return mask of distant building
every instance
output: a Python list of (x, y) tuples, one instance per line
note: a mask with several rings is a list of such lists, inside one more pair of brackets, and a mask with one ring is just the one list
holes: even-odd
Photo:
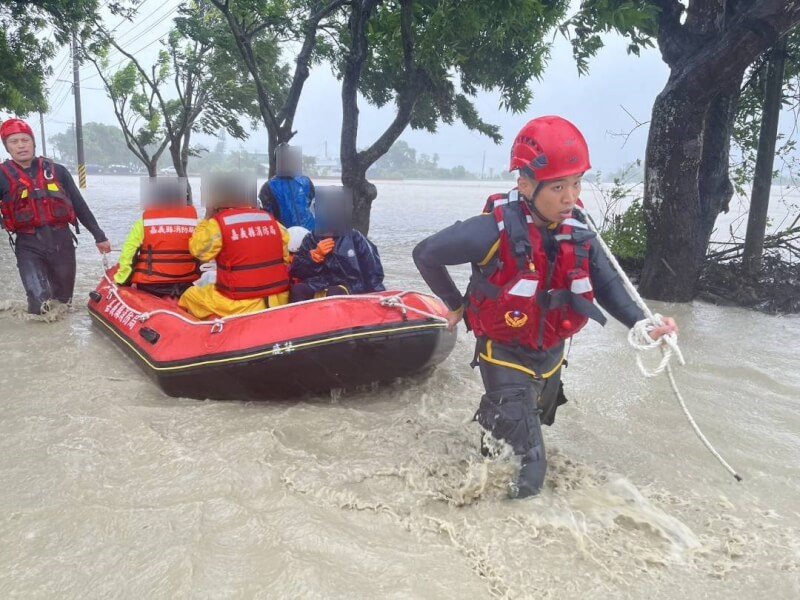
[(341, 163), (338, 157), (334, 157), (330, 158), (317, 158), (315, 166), (319, 176), (340, 176), (342, 172), (341, 167)]

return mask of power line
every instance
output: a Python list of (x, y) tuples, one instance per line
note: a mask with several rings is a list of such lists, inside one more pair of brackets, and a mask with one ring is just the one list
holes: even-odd
[[(173, 14), (178, 10), (179, 6), (174, 6), (163, 14), (159, 16), (157, 20), (144, 30), (140, 32), (133, 37), (128, 39), (123, 39), (135, 29), (155, 15), (162, 7), (160, 7), (149, 14), (132, 29), (122, 34), (119, 38), (115, 40), (118, 45), (129, 45), (134, 43), (144, 37), (154, 29), (160, 25)], [(109, 53), (108, 58), (122, 53), (114, 47)]]
[[(117, 41), (118, 44), (124, 43), (129, 45), (141, 39), (162, 23), (180, 8), (180, 3), (171, 7), (167, 4), (156, 8), (141, 19), (130, 29), (124, 32)], [(56, 67), (58, 74), (54, 88), (51, 94), (54, 98), (51, 109), (48, 114), (57, 113), (65, 103), (72, 91), (72, 85), (62, 79), (69, 65), (70, 52), (66, 52), (60, 63), (60, 68)], [(168, 31), (131, 54), (135, 55), (165, 38), (171, 32)], [(159, 16), (150, 26), (138, 33), (132, 38), (124, 39), (148, 21), (155, 16)], [(108, 68), (114, 69), (127, 62), (129, 58), (125, 57)], [(95, 72), (82, 77), (83, 81), (100, 76)], [(115, 31), (128, 20), (123, 18), (109, 33)], [(105, 88), (98, 88), (84, 87), (88, 90), (105, 91)], [(109, 56), (122, 53), (118, 50), (114, 49)], [(55, 91), (60, 84), (64, 85), (60, 92)], [(145, 5), (150, 0), (143, 0), (139, 8)], [(162, 14), (158, 12), (165, 7), (169, 9)], [(83, 68), (91, 68), (87, 65)]]
[[(136, 51), (129, 54), (135, 55), (141, 52), (150, 46), (156, 43), (161, 41), (172, 32), (168, 31), (166, 33), (152, 41)], [(113, 65), (111, 65), (106, 69), (113, 69), (127, 62), (129, 60), (126, 56), (124, 59), (118, 62)], [(99, 73), (95, 73), (84, 78), (84, 80), (91, 79), (95, 77), (99, 77)]]

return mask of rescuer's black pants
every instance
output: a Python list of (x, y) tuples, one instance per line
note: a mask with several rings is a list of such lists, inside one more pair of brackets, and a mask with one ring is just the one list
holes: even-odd
[(492, 436), (509, 444), (516, 455), (522, 457), (516, 495), (523, 497), (537, 494), (543, 484), (547, 467), (541, 424), (551, 425), (554, 421), (557, 407), (565, 402), (561, 384), (561, 374), (563, 346), (546, 352), (538, 352), (528, 349), (503, 346), (484, 339), (479, 339), (476, 348), (476, 356), (486, 393), (481, 399), (475, 418)]
[(49, 227), (41, 227), (33, 234), (18, 233), (16, 237), (15, 250), (19, 273), (26, 292), (28, 304), (28, 312), (32, 314), (41, 314), (45, 303), (53, 299), (63, 303), (69, 303), (72, 299), (76, 273), (76, 260), (74, 238), (68, 227), (57, 229)]

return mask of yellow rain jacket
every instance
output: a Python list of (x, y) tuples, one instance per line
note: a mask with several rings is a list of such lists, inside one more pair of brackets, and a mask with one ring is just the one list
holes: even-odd
[(119, 268), (114, 277), (116, 283), (122, 285), (129, 281), (133, 273), (133, 266), (135, 262), (138, 250), (144, 241), (144, 228), (143, 219), (140, 218), (134, 223), (128, 236), (122, 248), (119, 260)]
[[(185, 309), (197, 318), (204, 319), (215, 316), (223, 317), (238, 314), (242, 314), (254, 312), (267, 308), (267, 302), (262, 298), (239, 300), (234, 300), (222, 295), (212, 284), (202, 287), (194, 286), (188, 289), (181, 297), (179, 301), (179, 306)], [(189, 249), (192, 255), (202, 262), (207, 262), (215, 259), (222, 249), (222, 235), (217, 221), (213, 219), (208, 219), (200, 222), (189, 242)], [(266, 298), (271, 308), (289, 303), (289, 291), (273, 295)], [(288, 249), (289, 235), (286, 229), (281, 225), (284, 260), (288, 266), (291, 260)]]

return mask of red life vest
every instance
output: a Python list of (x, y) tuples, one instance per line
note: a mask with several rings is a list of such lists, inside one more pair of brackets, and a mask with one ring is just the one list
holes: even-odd
[(139, 284), (163, 284), (192, 282), (199, 278), (198, 261), (189, 253), (189, 241), (197, 224), (197, 213), (195, 208), (191, 206), (164, 208), (153, 208), (145, 210), (143, 215), (144, 237), (134, 264), (132, 282)]
[(225, 209), (214, 217), (220, 227), (222, 234), (222, 248), (216, 259), (217, 265), (216, 288), (225, 296), (235, 300), (265, 297), (287, 291), (290, 283), (288, 269), (284, 261), (284, 247), (282, 233), (278, 223), (268, 212), (256, 209)]
[(0, 199), (0, 211), (2, 215), (3, 225), (10, 233), (34, 233), (37, 228), (47, 225), (56, 228), (64, 228), (71, 224), (78, 226), (74, 208), (64, 188), (55, 176), (55, 164), (51, 160), (40, 157), (38, 161), (38, 172), (34, 182), (27, 173), (11, 160), (7, 160), (0, 165), (0, 170), (9, 182), (9, 192)]
[[(535, 224), (526, 203), (513, 201), (498, 204), (493, 211), (500, 233), (500, 245), (494, 260), (487, 267), (474, 269), (468, 292), (467, 322), (477, 337), (487, 337), (496, 342), (542, 350), (557, 346), (583, 328), (590, 317), (604, 325), (606, 318), (593, 302), (594, 297), (589, 271), (590, 240), (595, 236), (576, 218), (566, 219), (552, 232), (543, 233)], [(557, 246), (556, 258), (550, 262), (542, 235), (552, 235)]]

